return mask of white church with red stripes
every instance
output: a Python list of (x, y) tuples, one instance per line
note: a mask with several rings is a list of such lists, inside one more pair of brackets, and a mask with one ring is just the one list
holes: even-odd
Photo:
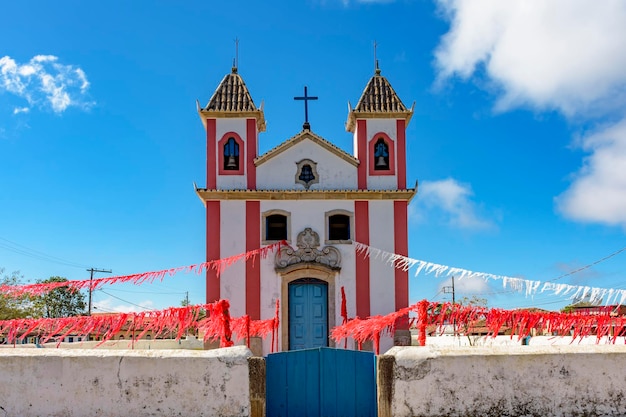
[[(206, 261), (222, 259), (283, 241), (287, 244), (266, 258), (258, 257), (237, 263), (219, 273), (209, 269), (206, 278), (206, 302), (229, 299), (231, 317), (249, 315), (252, 320), (271, 319), (275, 314), (277, 300), (280, 306), (279, 350), (283, 351), (336, 345), (329, 335), (333, 327), (343, 323), (342, 307), (343, 291), (348, 318), (387, 315), (409, 305), (408, 272), (380, 260), (357, 252), (353, 241), (400, 255), (408, 256), (407, 208), (418, 189), (406, 187), (406, 129), (414, 111), (405, 106), (378, 67), (367, 84), (356, 106), (349, 108), (345, 128), (354, 135), (353, 149), (350, 154), (312, 131), (307, 119), (302, 130), (262, 155), (258, 153), (259, 134), (267, 129), (263, 109), (257, 106), (236, 67), (223, 78), (205, 108), (198, 105), (198, 112), (206, 131), (206, 187), (195, 191), (206, 207)], [(380, 345), (382, 352), (394, 345), (411, 344), (407, 322), (401, 321), (391, 333), (381, 338)], [(256, 339), (250, 348), (257, 354), (268, 354), (271, 349), (271, 341)], [(354, 342), (349, 339), (347, 348), (357, 349)], [(304, 102), (309, 99), (305, 88)]]

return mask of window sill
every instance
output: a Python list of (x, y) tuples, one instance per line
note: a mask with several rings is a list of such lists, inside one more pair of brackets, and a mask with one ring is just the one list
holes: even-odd
[(352, 244), (352, 240), (350, 239), (346, 240), (325, 240), (325, 242), (324, 242), (326, 245), (331, 244)]

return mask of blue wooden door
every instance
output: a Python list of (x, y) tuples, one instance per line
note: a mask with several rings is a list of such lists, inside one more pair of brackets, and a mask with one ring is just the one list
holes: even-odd
[(355, 351), (327, 348), (318, 348), (270, 354), (266, 359), (266, 415), (273, 417), (377, 417), (375, 358), (372, 352)]
[(328, 293), (327, 284), (322, 281), (311, 279), (301, 279), (293, 282), (289, 284), (289, 349), (294, 350), (315, 348), (328, 346)]

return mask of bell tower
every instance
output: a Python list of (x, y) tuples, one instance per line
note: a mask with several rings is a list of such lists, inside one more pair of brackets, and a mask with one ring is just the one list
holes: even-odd
[[(376, 61), (375, 73), (368, 82), (355, 108), (349, 104), (349, 113), (345, 129), (354, 134), (354, 155), (359, 161), (357, 172), (357, 189), (362, 190), (380, 190), (389, 191), (406, 190), (406, 128), (413, 114), (413, 108), (409, 109), (403, 104), (387, 79), (383, 77)], [(358, 200), (354, 202), (355, 232), (355, 241), (385, 249), (408, 257), (408, 201), (386, 201)], [(376, 304), (376, 299), (371, 293), (373, 286), (377, 285), (376, 280), (391, 275), (384, 267), (367, 259), (357, 257), (355, 262), (357, 287), (366, 288), (363, 298), (357, 297), (357, 316), (364, 317), (383, 313), (384, 307)], [(395, 311), (408, 306), (409, 297), (408, 284), (408, 272), (400, 269), (393, 269), (394, 283)], [(395, 327), (394, 344), (405, 345), (410, 343), (410, 334), (408, 328), (408, 321), (406, 317), (398, 320)], [(392, 239), (384, 240), (381, 233), (370, 233), (371, 226), (386, 221), (393, 229)], [(368, 302), (366, 295), (373, 301)], [(363, 277), (369, 277), (369, 282)]]
[(231, 73), (227, 74), (218, 86), (206, 107), (202, 108), (197, 102), (197, 110), (206, 130), (207, 148), (207, 189), (256, 189), (256, 169), (253, 161), (258, 155), (258, 133), (265, 131), (265, 120), (262, 108), (256, 107), (242, 78), (238, 73), (237, 67), (233, 67)]
[(413, 113), (413, 108), (409, 109), (404, 105), (386, 78), (382, 76), (377, 63), (374, 76), (370, 79), (354, 109), (349, 104), (349, 115), (346, 124), (346, 130), (354, 134), (354, 156), (359, 159), (360, 163), (358, 170), (358, 189), (406, 189), (406, 128)]
[[(258, 133), (265, 131), (266, 125), (263, 110), (256, 107), (246, 85), (238, 72), (237, 67), (233, 66), (231, 72), (225, 76), (204, 108), (197, 102), (197, 110), (206, 131), (206, 190), (209, 194), (225, 190), (255, 190), (257, 186), (257, 170), (253, 160), (258, 156)], [(226, 202), (211, 198), (203, 199), (206, 209), (206, 257), (207, 261), (220, 259), (260, 247), (259, 201), (240, 201)], [(208, 270), (206, 274), (206, 299), (208, 304), (222, 298), (232, 298), (222, 285), (220, 275), (214, 270)], [(246, 237), (240, 246), (235, 245), (221, 246), (222, 237), (228, 229), (233, 227), (233, 222), (240, 222), (246, 218)], [(233, 269), (233, 273), (243, 277), (257, 293), (259, 285), (258, 266), (255, 267), (254, 260), (247, 260), (244, 270)], [(233, 306), (235, 313), (242, 315), (247, 311), (244, 306)], [(253, 319), (259, 319), (258, 304), (249, 313)]]

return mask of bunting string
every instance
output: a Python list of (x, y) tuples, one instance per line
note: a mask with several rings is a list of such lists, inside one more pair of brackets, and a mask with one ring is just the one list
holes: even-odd
[(454, 323), (458, 335), (465, 336), (475, 334), (479, 327), (489, 338), (504, 333), (520, 340), (530, 335), (533, 329), (546, 334), (572, 337), (572, 341), (595, 335), (597, 344), (604, 337), (609, 336), (609, 342), (615, 344), (617, 336), (626, 336), (626, 317), (615, 317), (608, 308), (597, 312), (568, 313), (522, 310), (508, 310), (469, 305), (423, 301), (384, 316), (373, 316), (366, 319), (354, 318), (332, 329), (330, 337), (338, 343), (343, 339), (350, 337), (360, 346), (367, 341), (373, 341), (375, 354), (379, 354), (379, 345), (380, 337), (385, 334), (393, 334), (397, 320), (402, 317), (413, 316), (410, 320), (410, 326), (418, 330), (418, 343), (422, 346), (426, 344), (426, 334), (443, 334), (445, 326)]
[(57, 348), (64, 338), (70, 335), (86, 338), (92, 336), (101, 340), (98, 346), (120, 334), (132, 341), (141, 339), (150, 332), (153, 338), (170, 338), (179, 340), (188, 333), (203, 335), (203, 341), (220, 341), (220, 347), (232, 346), (236, 341), (255, 336), (265, 338), (270, 334), (277, 335), (278, 323), (277, 316), (268, 320), (250, 320), (248, 316), (231, 318), (229, 312), (229, 301), (220, 299), (214, 303), (172, 308), (157, 311), (57, 318), (39, 318), (6, 320), (0, 321), (0, 335), (5, 336), (9, 345), (31, 336), (38, 336), (40, 344), (57, 340)]
[(200, 274), (208, 270), (215, 270), (218, 276), (226, 269), (235, 263), (241, 260), (245, 260), (254, 259), (258, 256), (264, 259), (270, 253), (279, 248), (285, 242), (279, 242), (264, 247), (229, 257), (217, 260), (213, 260), (202, 263), (156, 271), (146, 272), (128, 275), (117, 276), (100, 278), (91, 280), (72, 280), (61, 282), (39, 283), (13, 286), (11, 285), (0, 285), (0, 295), (11, 297), (18, 297), (26, 295), (33, 296), (43, 295), (57, 288), (66, 287), (75, 290), (80, 290), (87, 289), (96, 290), (108, 285), (119, 283), (131, 283), (138, 285), (145, 283), (151, 283), (155, 281), (162, 281), (167, 276), (173, 276), (181, 272), (188, 273), (194, 272)]
[[(606, 299), (606, 304), (623, 304), (626, 300), (626, 290), (622, 289), (604, 288), (556, 283), (547, 281), (529, 280), (519, 278), (474, 271), (415, 259), (379, 249), (353, 240), (356, 252), (389, 264), (396, 268), (405, 271), (415, 268), (415, 277), (422, 273), (427, 275), (432, 274), (436, 277), (448, 277), (453, 276), (460, 279), (477, 278), (487, 280), (497, 280), (502, 282), (503, 288), (525, 293), (527, 297), (538, 293), (550, 292), (554, 295), (567, 296), (572, 299), (589, 297), (594, 300)], [(626, 250), (625, 248), (602, 259), (605, 260)]]

